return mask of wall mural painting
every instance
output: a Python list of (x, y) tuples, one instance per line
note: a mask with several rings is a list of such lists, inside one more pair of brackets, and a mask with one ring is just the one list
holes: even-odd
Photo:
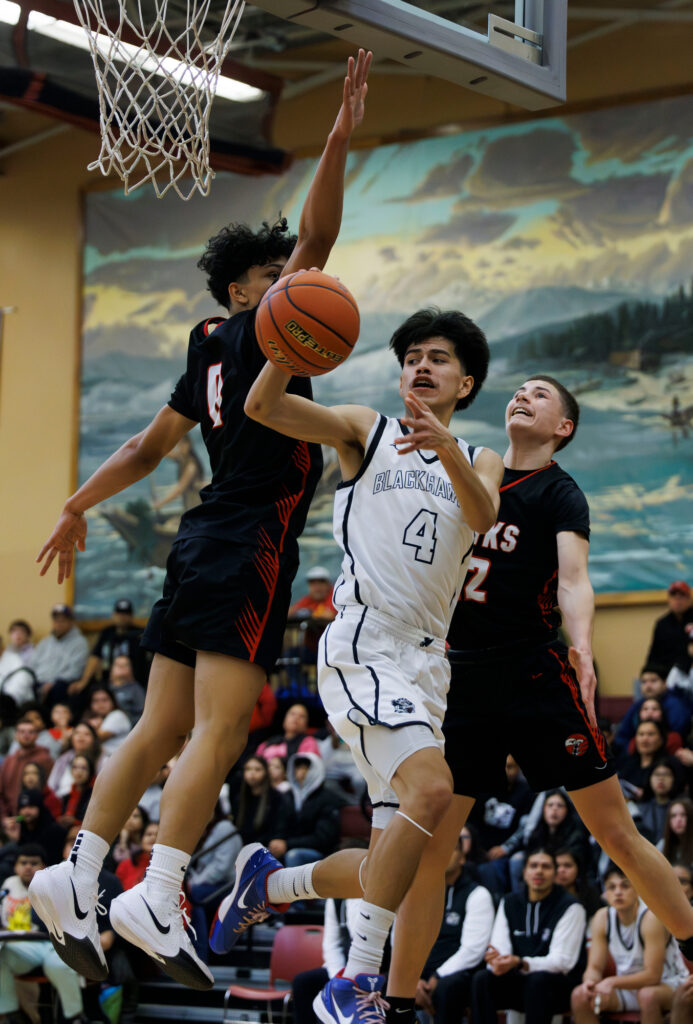
[[(362, 334), (354, 354), (343, 368), (316, 381), (316, 396), (325, 403), (360, 401), (391, 415), (399, 412), (398, 368), (386, 345), (392, 331), (410, 312), (426, 304), (463, 309), (485, 328), (493, 351), (490, 378), (472, 408), (454, 421), (454, 429), (471, 442), (504, 451), (503, 408), (513, 388), (534, 371), (554, 373), (578, 394), (584, 411), (578, 440), (560, 459), (589, 495), (593, 520), (591, 574), (597, 592), (663, 588), (671, 579), (693, 577), (693, 240), (693, 97), (678, 98), (354, 152), (349, 159), (343, 230), (327, 269), (341, 277), (358, 299), (362, 313)], [(295, 227), (316, 161), (302, 159), (280, 178), (218, 175), (209, 199), (157, 199), (145, 189), (126, 199), (120, 190), (89, 194), (86, 207), (80, 481), (164, 404), (184, 363), (189, 327), (218, 311), (195, 264), (209, 236), (233, 219), (257, 223), (282, 211)], [(142, 616), (159, 593), (166, 559), (181, 511), (195, 501), (209, 470), (197, 429), (148, 478), (89, 514), (89, 544), (77, 563), (75, 600), (81, 617), (107, 616), (115, 596), (130, 596)], [(336, 572), (340, 558), (331, 536), (332, 494), (339, 470), (329, 460), (302, 544), (302, 575), (312, 564), (325, 563)]]

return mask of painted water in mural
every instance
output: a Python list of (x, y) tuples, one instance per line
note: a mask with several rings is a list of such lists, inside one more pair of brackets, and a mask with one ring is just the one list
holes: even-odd
[[(316, 381), (316, 398), (326, 403), (357, 401), (393, 415), (400, 411), (397, 364), (386, 346), (393, 329), (411, 312), (424, 305), (459, 308), (480, 322), (492, 345), (490, 378), (472, 407), (452, 422), (454, 430), (471, 442), (504, 451), (503, 410), (511, 391), (533, 371), (554, 373), (578, 394), (583, 410), (578, 439), (559, 459), (588, 493), (593, 519), (590, 571), (597, 592), (663, 588), (671, 579), (693, 577), (693, 191), (693, 98), (686, 97), (354, 152), (349, 158), (342, 233), (327, 268), (351, 287), (362, 311), (362, 334), (352, 358), (336, 372)], [(189, 328), (218, 311), (195, 264), (207, 240), (224, 222), (272, 220), (280, 209), (295, 227), (316, 163), (302, 159), (280, 178), (218, 175), (209, 199), (157, 199), (146, 189), (125, 199), (120, 190), (87, 196), (84, 265), (83, 368), (79, 476), (82, 481), (122, 442), (142, 428), (165, 402), (184, 363)], [(114, 596), (130, 596), (143, 616), (159, 593), (167, 554), (182, 509), (192, 500), (208, 469), (198, 430), (192, 432), (193, 448), (174, 452), (151, 477), (89, 513), (88, 551), (78, 559), (75, 600), (80, 616), (108, 615)], [(331, 537), (331, 508), (338, 467), (329, 460), (302, 543), (302, 573), (319, 562), (337, 573), (340, 555)]]

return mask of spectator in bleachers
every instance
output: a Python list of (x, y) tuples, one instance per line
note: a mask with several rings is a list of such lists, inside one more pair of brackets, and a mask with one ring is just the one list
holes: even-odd
[(416, 1006), (435, 1018), (436, 1024), (459, 1024), (463, 1009), (470, 1005), (472, 974), (483, 965), (494, 922), (495, 910), (490, 892), (476, 880), (466, 865), (465, 846), (470, 845), (461, 835), (448, 863), (445, 874), (446, 890), (442, 923), (437, 939), (432, 948), (417, 987)]
[(271, 784), (275, 789), (282, 793), (288, 793), (291, 787), (286, 774), (287, 766), (286, 759), (278, 755), (266, 759), (268, 767), (268, 771)]
[(671, 583), (667, 592), (669, 611), (656, 622), (647, 661), (656, 663), (661, 665), (666, 676), (676, 662), (686, 655), (687, 639), (693, 626), (693, 611), (690, 586), (684, 581), (679, 580)]
[[(14, 941), (3, 944), (0, 950), (0, 1018), (8, 1024), (17, 1024), (21, 1020), (15, 978), (27, 973), (41, 973), (49, 980), (57, 992), (65, 1022), (85, 1022), (79, 975), (63, 962), (53, 948), (46, 932), (46, 941)], [(45, 853), (39, 845), (27, 844), (18, 851), (14, 867), (15, 873), (1, 882), (3, 894), (0, 904), (0, 926), (11, 931), (27, 931), (44, 930), (38, 921), (32, 919), (28, 895), (28, 887), (36, 871), (45, 867)]]
[(61, 799), (71, 791), (73, 780), (71, 766), (76, 753), (86, 753), (95, 765), (97, 773), (102, 764), (100, 743), (94, 728), (86, 722), (80, 722), (73, 728), (68, 741), (68, 747), (57, 759), (48, 778), (48, 784)]
[(70, 697), (79, 701), (79, 695), (85, 692), (91, 683), (102, 685), (108, 685), (113, 661), (120, 655), (127, 656), (130, 660), (135, 679), (146, 684), (149, 660), (147, 653), (141, 647), (139, 642), (143, 631), (134, 622), (132, 602), (128, 599), (119, 599), (115, 603), (111, 622), (102, 629), (92, 650), (79, 676), (69, 689)]
[(232, 812), (233, 820), (242, 837), (244, 845), (254, 842), (260, 842), (269, 849), (276, 857), (282, 857), (286, 851), (286, 845), (292, 809), (291, 797), (284, 794), (272, 786), (267, 762), (259, 755), (251, 755), (243, 766), (243, 778), (239, 789), (232, 802)]
[(60, 800), (46, 782), (46, 771), (38, 762), (28, 762), (23, 769), (21, 779), (21, 789), (39, 790), (42, 794), (44, 806), (56, 820), (62, 812), (62, 805)]
[(677, 797), (671, 804), (668, 810), (667, 821), (665, 826), (663, 839), (657, 845), (671, 865), (681, 864), (688, 865), (693, 864), (693, 802), (687, 797)]
[(652, 800), (642, 802), (639, 806), (641, 823), (652, 835), (655, 844), (663, 838), (669, 807), (673, 798), (681, 790), (675, 767), (668, 758), (664, 758), (654, 766), (650, 775), (649, 784), (652, 794)]
[(678, 658), (666, 678), (667, 687), (691, 705), (693, 704), (693, 626), (687, 634), (687, 643), (685, 655)]
[(139, 801), (139, 805), (147, 814), (150, 820), (160, 820), (160, 808), (161, 798), (164, 786), (170, 774), (171, 768), (170, 762), (162, 765), (153, 782), (145, 791)]
[(132, 663), (128, 655), (117, 655), (113, 660), (109, 676), (110, 690), (117, 706), (120, 710), (126, 713), (132, 726), (136, 723), (142, 715), (146, 695), (143, 687), (134, 677)]
[(7, 755), (0, 766), (0, 818), (15, 815), (17, 808), (17, 801), (21, 787), (22, 772), (27, 763), (36, 762), (49, 773), (53, 765), (53, 759), (46, 748), (37, 744), (38, 731), (33, 721), (20, 719), (15, 730), (15, 737), (19, 748), (16, 752)]
[[(633, 753), (622, 755), (618, 763), (619, 778), (628, 782), (632, 787), (634, 798), (639, 801), (651, 799), (650, 776), (656, 764), (665, 757), (666, 734), (661, 722), (651, 720), (641, 722), (637, 727), (635, 735), (635, 749)], [(673, 759), (669, 764), (674, 765)]]
[(528, 835), (523, 831), (519, 844), (510, 858), (509, 866), (511, 887), (514, 892), (522, 889), (525, 863), (525, 850), (540, 847), (554, 853), (560, 848), (569, 848), (576, 851), (585, 864), (589, 860), (588, 833), (575, 813), (573, 806), (564, 791), (557, 789), (545, 792), (540, 820)]
[[(582, 982), (572, 993), (571, 1008), (576, 1024), (596, 1024), (600, 1013), (640, 1012), (643, 1024), (655, 1024), (672, 1005), (675, 990), (685, 979), (688, 973), (675, 941), (658, 920), (639, 899), (635, 890), (620, 869), (612, 865), (605, 876), (605, 893), (608, 905), (597, 912), (593, 922), (588, 962)], [(615, 964), (615, 973), (604, 977), (609, 955)]]
[(159, 826), (158, 822), (148, 822), (142, 833), (141, 843), (137, 849), (133, 850), (129, 856), (119, 862), (115, 873), (125, 890), (133, 887), (143, 880), (150, 861), (153, 848), (157, 840)]
[(322, 760), (318, 754), (310, 753), (292, 755), (288, 764), (288, 774), (293, 800), (293, 814), (290, 821), (283, 857), (285, 866), (294, 867), (321, 859), (335, 850), (339, 840), (339, 809), (345, 802), (324, 785), (325, 772)]
[[(681, 748), (683, 741), (679, 733), (670, 729), (666, 713), (660, 698), (651, 697), (643, 700), (635, 726), (636, 730), (641, 721), (656, 721), (660, 723), (666, 735), (665, 753), (674, 754)], [(628, 753), (632, 753), (635, 749), (635, 740), (633, 736), (628, 745)]]
[(285, 713), (282, 725), (282, 734), (270, 738), (258, 746), (256, 753), (268, 760), (276, 755), (289, 759), (293, 754), (300, 753), (304, 754), (309, 753), (319, 755), (320, 751), (315, 737), (307, 734), (309, 715), (307, 708), (302, 704), (293, 704)]
[(14, 726), (18, 716), (15, 703), (12, 698), (3, 696), (0, 692), (0, 764), (9, 751), (10, 746), (14, 740), (15, 732)]
[(524, 816), (530, 812), (535, 797), (512, 755), (507, 755), (505, 769), (507, 788), (498, 793), (483, 795), (475, 801), (469, 820), (477, 829), (481, 846), (487, 851), (488, 861), (480, 870), (480, 879), (495, 892), (505, 892), (508, 887), (508, 851), (503, 843), (517, 831)]
[(338, 614), (332, 600), (333, 586), (329, 572), (324, 566), (315, 566), (306, 573), (308, 593), (299, 599), (290, 606), (288, 614), (289, 619), (305, 618), (305, 624), (301, 624), (302, 636), (301, 645), (291, 651), (298, 655), (304, 664), (316, 664), (320, 636), (324, 629)]
[(684, 701), (672, 691), (667, 689), (666, 680), (667, 671), (662, 666), (648, 662), (643, 668), (640, 675), (641, 698), (632, 704), (617, 729), (613, 742), (613, 748), (616, 753), (621, 753), (627, 750), (629, 742), (634, 736), (642, 705), (647, 698), (654, 697), (659, 698), (666, 715), (668, 728), (679, 734), (682, 738), (688, 736), (691, 720), (691, 711), (686, 701)]
[(73, 760), (72, 765), (72, 773), (73, 783), (70, 793), (63, 797), (59, 822), (64, 828), (70, 828), (75, 825), (81, 825), (92, 794), (94, 775), (94, 766), (87, 754), (77, 754)]
[(318, 741), (319, 751), (325, 767), (326, 777), (326, 785), (334, 790), (341, 796), (350, 803), (357, 803), (366, 787), (366, 783), (358, 768), (348, 747), (338, 735), (328, 720), (327, 725), (328, 735), (323, 739)]
[(36, 677), (33, 671), (35, 649), (31, 640), (32, 632), (31, 627), (25, 620), (16, 620), (9, 624), (8, 642), (0, 657), (0, 692), (14, 700), (17, 705), (36, 698), (35, 687)]
[(111, 847), (111, 856), (117, 864), (129, 858), (141, 848), (144, 831), (150, 820), (148, 815), (140, 804), (134, 808), (120, 832), (118, 838)]
[(693, 866), (681, 863), (673, 866), (673, 869), (679, 880), (686, 896), (689, 901), (693, 900)]
[(603, 906), (602, 894), (600, 888), (587, 877), (584, 860), (576, 850), (569, 848), (559, 848), (555, 853), (556, 867), (556, 883), (562, 886), (581, 903), (585, 909), (588, 923), (599, 908)]
[(585, 910), (572, 895), (555, 883), (556, 869), (554, 854), (548, 851), (531, 849), (528, 853), (524, 874), (526, 886), (524, 891), (504, 896), (496, 915), (489, 948), (485, 956), (487, 968), (474, 974), (472, 986), (472, 1020), (477, 1024), (496, 1024), (498, 1010), (515, 1009), (525, 1013), (526, 1024), (549, 1024), (553, 1015), (564, 1012), (570, 1001), (570, 994), (579, 976), (579, 962), (583, 947), (586, 919)]
[(67, 704), (59, 703), (53, 706), (50, 713), (51, 725), (49, 731), (52, 737), (60, 743), (60, 753), (65, 750), (72, 732), (73, 724), (73, 713)]
[(9, 839), (20, 847), (28, 843), (39, 843), (45, 851), (45, 861), (47, 865), (53, 865), (62, 861), (62, 848), (65, 838), (66, 830), (59, 825), (44, 805), (41, 790), (24, 789), (19, 793), (17, 814), (13, 817), (6, 818), (3, 823), (4, 830)]
[(85, 637), (76, 625), (71, 607), (65, 604), (56, 604), (51, 611), (52, 625), (52, 632), (38, 643), (33, 668), (41, 688), (42, 699), (49, 707), (58, 702), (65, 702), (70, 684), (81, 677), (88, 657), (88, 645)]
[[(31, 722), (35, 725), (37, 732), (36, 742), (38, 746), (45, 747), (49, 752), (52, 758), (56, 758), (60, 753), (62, 748), (59, 740), (55, 738), (47, 727), (47, 723), (43, 708), (34, 701), (28, 701), (18, 707), (18, 719)], [(18, 742), (15, 737), (8, 753), (15, 753), (19, 748)]]
[(119, 709), (112, 693), (108, 688), (100, 686), (91, 692), (89, 708), (85, 715), (85, 719), (94, 729), (101, 744), (103, 755), (108, 758), (122, 743), (132, 728), (130, 719), (124, 711)]
[(248, 729), (248, 745), (251, 750), (255, 750), (258, 745), (267, 735), (272, 725), (277, 708), (277, 701), (273, 690), (268, 680), (266, 680), (259, 697), (253, 709)]

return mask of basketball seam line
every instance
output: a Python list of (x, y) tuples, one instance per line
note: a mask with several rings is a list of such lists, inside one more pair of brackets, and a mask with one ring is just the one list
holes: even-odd
[[(297, 305), (292, 299), (288, 289), (284, 289), (287, 299), (294, 308), (305, 316), (308, 316), (318, 324), (328, 330), (333, 334), (348, 347), (351, 352), (355, 343), (351, 343), (336, 330), (313, 314)], [(332, 289), (325, 289), (331, 292)], [(321, 286), (312, 286), (315, 287), (323, 287)]]

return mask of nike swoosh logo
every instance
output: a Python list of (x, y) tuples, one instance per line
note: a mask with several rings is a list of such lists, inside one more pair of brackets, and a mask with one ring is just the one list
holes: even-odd
[(251, 880), (248, 884), (238, 900), (238, 906), (242, 909), (246, 909), (247, 905), (245, 899), (249, 890), (253, 884)]
[(370, 920), (370, 915), (368, 915), (362, 912), (361, 915), (364, 919), (369, 920)]
[(159, 921), (144, 898), (145, 897), (141, 897), (144, 904), (148, 911), (153, 922), (155, 926), (161, 934), (166, 934), (170, 932), (170, 924), (163, 926)]
[(332, 995), (332, 1003), (333, 1009), (339, 1023), (340, 1024), (352, 1024), (355, 1015), (353, 1013), (347, 1017), (340, 1010), (334, 998), (334, 995)]
[(299, 897), (299, 893), (297, 892), (295, 884), (295, 880), (292, 880), (292, 886), (294, 894), (297, 898)]
[(74, 909), (76, 917), (80, 920), (84, 920), (88, 915), (88, 911), (86, 912), (82, 911), (79, 905), (73, 880), (70, 879), (73, 895), (73, 899)]
[(404, 1008), (404, 1009), (397, 1008), (395, 1011), (397, 1014), (408, 1013), (410, 1012), (408, 1008)]
[(599, 770), (600, 771), (605, 769), (607, 765), (604, 763), (603, 765), (599, 766), (595, 766), (595, 770)]

